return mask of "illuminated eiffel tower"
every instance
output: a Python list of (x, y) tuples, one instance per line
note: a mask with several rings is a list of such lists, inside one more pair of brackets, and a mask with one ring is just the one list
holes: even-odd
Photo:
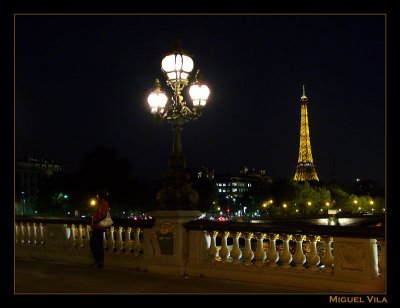
[(300, 137), (300, 142), (298, 162), (294, 179), (296, 181), (319, 181), (315, 166), (314, 167), (313, 161), (310, 138), (308, 120), (308, 113), (307, 108), (308, 100), (305, 94), (305, 88), (303, 84), (303, 94), (300, 101), (301, 107), (301, 114)]

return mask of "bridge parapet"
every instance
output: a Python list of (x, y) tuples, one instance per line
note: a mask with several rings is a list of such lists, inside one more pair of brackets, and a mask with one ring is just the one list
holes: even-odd
[[(198, 219), (187, 222), (184, 215), (179, 219), (175, 219), (170, 215), (161, 215), (158, 221), (138, 221), (114, 220), (115, 224), (104, 234), (105, 260), (106, 266), (113, 266), (139, 270), (157, 274), (197, 276), (287, 287), (289, 293), (298, 290), (320, 293), (342, 292), (347, 293), (384, 293), (386, 289), (385, 278), (385, 231), (383, 226), (370, 227), (299, 225), (290, 224), (223, 222), (215, 222)], [(88, 219), (38, 218), (15, 218), (15, 248), (16, 258), (28, 258), (90, 264), (90, 250), (89, 245), (90, 223)]]

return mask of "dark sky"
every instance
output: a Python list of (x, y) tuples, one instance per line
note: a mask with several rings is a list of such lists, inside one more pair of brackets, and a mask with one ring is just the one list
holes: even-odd
[(215, 169), (216, 174), (236, 172), (244, 166), (265, 169), (275, 179), (293, 176), (298, 158), (300, 115), (300, 99), (303, 83), (309, 100), (308, 109), (312, 151), (320, 181), (330, 182), (333, 164), (337, 179), (343, 183), (349, 183), (357, 177), (375, 180), (384, 185), (385, 167), (385, 15), (219, 15), (215, 16), (83, 15), (16, 15), (16, 155), (50, 158), (60, 163), (66, 171), (76, 172), (83, 154), (91, 152), (99, 145), (113, 147), (119, 156), (128, 159), (134, 167), (134, 174), (141, 178), (160, 178), (165, 175), (172, 146), (172, 132), (168, 123), (156, 124), (149, 112), (146, 100), (156, 77), (161, 79), (164, 90), (168, 91), (160, 66), (162, 55), (171, 49), (175, 38), (181, 39), (182, 45), (194, 55), (195, 69), (200, 68), (212, 91), (210, 101), (201, 118), (184, 126), (183, 135), (184, 152), (189, 168), (205, 166)]

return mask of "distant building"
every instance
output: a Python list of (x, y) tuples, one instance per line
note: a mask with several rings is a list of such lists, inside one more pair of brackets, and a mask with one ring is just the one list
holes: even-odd
[(53, 174), (62, 170), (60, 165), (51, 160), (38, 159), (30, 157), (23, 159), (16, 158), (15, 175), (15, 183), (16, 201), (20, 201), (27, 204), (30, 203), (34, 203), (38, 190), (44, 179), (48, 178), (53, 175)]
[(249, 169), (245, 166), (244, 168), (240, 170), (240, 174), (249, 178), (253, 183), (257, 181), (259, 181), (270, 184), (273, 182), (271, 177), (267, 175), (266, 170), (264, 169), (253, 169), (255, 168)]
[(249, 192), (254, 185), (258, 185), (260, 182), (267, 183), (272, 183), (272, 179), (267, 175), (265, 170), (248, 169), (246, 166), (238, 174), (218, 175), (215, 176), (215, 183), (217, 190), (219, 203), (226, 206), (229, 210), (234, 209), (238, 209), (242, 210), (242, 206), (241, 201), (245, 194)]
[(192, 181), (194, 181), (196, 179), (203, 179), (214, 180), (214, 169), (209, 169), (206, 167), (203, 167), (199, 168), (195, 168), (190, 170), (190, 176)]
[(378, 196), (383, 197), (384, 195), (384, 189), (376, 182), (372, 180), (357, 178), (356, 178), (352, 185), (351, 190), (351, 192), (357, 195), (367, 195), (373, 197)]

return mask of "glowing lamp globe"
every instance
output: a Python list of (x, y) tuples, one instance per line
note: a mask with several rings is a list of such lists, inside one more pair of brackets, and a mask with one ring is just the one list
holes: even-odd
[(153, 114), (157, 113), (158, 112), (164, 112), (165, 107), (168, 100), (168, 98), (164, 92), (160, 89), (160, 84), (158, 78), (155, 83), (155, 85), (156, 89), (152, 92), (149, 95), (147, 100)]
[(190, 86), (189, 93), (193, 102), (193, 106), (205, 106), (208, 98), (210, 94), (210, 90), (207, 85), (198, 83), (194, 83), (191, 87)]
[(166, 74), (169, 81), (182, 80), (187, 80), (194, 67), (194, 63), (191, 57), (182, 53), (175, 52), (168, 55), (163, 58), (161, 65), (162, 69)]

